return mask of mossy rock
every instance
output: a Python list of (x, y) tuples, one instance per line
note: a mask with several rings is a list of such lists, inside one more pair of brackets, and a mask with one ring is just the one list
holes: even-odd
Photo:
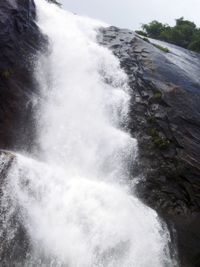
[(167, 47), (163, 47), (163, 46), (157, 44), (153, 44), (154, 46), (155, 47), (166, 53), (169, 53), (170, 51)]
[(162, 93), (160, 91), (156, 91), (153, 96), (154, 99), (161, 99), (162, 97)]
[(143, 41), (150, 43), (149, 39), (145, 37), (141, 39), (145, 40)]
[(166, 149), (169, 148), (170, 142), (168, 139), (160, 137), (157, 137), (153, 139), (153, 141), (156, 147), (159, 147), (157, 148), (164, 150), (162, 149)]
[(150, 124), (156, 123), (156, 118), (154, 116), (150, 116), (147, 118), (147, 122), (152, 123)]
[(0, 76), (6, 79), (8, 79), (14, 74), (14, 70), (13, 70), (9, 68), (7, 69), (1, 70), (0, 72)]
[(167, 149), (168, 147), (169, 149), (170, 142), (167, 138), (163, 137), (160, 136), (158, 130), (155, 128), (151, 128), (148, 130), (148, 134), (152, 137), (152, 141), (157, 148), (163, 150)]

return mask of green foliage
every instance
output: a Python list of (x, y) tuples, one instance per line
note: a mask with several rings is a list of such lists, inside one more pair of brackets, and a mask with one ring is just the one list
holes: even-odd
[(193, 39), (189, 45), (188, 44), (188, 49), (195, 51), (198, 51), (199, 53), (200, 49), (200, 30), (198, 34), (195, 34), (194, 41)]
[(191, 50), (195, 51), (200, 52), (200, 39), (198, 40), (193, 41), (188, 45), (188, 49)]
[(153, 21), (148, 24), (143, 24), (142, 27), (145, 32), (146, 32), (149, 37), (157, 39), (160, 35), (164, 26), (163, 24), (155, 20)]
[(149, 134), (151, 137), (154, 144), (157, 148), (161, 150), (165, 150), (165, 149), (169, 148), (170, 142), (167, 138), (163, 137), (160, 136), (158, 131), (156, 130), (158, 129), (152, 128), (149, 129)]
[(181, 17), (182, 18), (176, 19), (176, 25), (172, 27), (166, 24), (163, 24), (155, 20), (147, 24), (142, 25), (142, 28), (148, 37), (168, 42), (197, 52), (200, 52), (200, 28), (196, 28), (198, 27), (192, 22)]

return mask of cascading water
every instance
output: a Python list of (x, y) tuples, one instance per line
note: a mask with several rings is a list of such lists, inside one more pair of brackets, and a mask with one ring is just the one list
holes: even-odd
[(24, 266), (54, 266), (83, 267), (151, 267), (174, 266), (169, 256), (167, 245), (167, 231), (163, 230), (156, 213), (142, 204), (138, 199), (131, 194), (128, 182), (130, 177), (128, 166), (134, 161), (137, 151), (137, 143), (124, 129), (126, 124), (129, 99), (129, 93), (126, 74), (120, 69), (119, 62), (109, 50), (98, 45), (96, 41), (96, 28), (103, 25), (99, 22), (77, 16), (67, 12), (43, 0), (36, 0), (38, 19), (38, 25), (49, 40), (49, 49), (44, 55), (39, 55), (35, 73), (41, 90), (40, 108), (37, 113), (38, 147), (33, 159), (17, 155), (9, 172), (8, 182), (3, 197), (12, 196), (12, 205), (20, 211), (22, 223), (28, 233), (32, 250)]

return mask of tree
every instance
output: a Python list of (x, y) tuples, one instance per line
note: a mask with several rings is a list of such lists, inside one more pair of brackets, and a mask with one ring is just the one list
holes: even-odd
[[(155, 20), (151, 22), (148, 24), (143, 24), (142, 26), (143, 32), (144, 30), (143, 35), (147, 34), (147, 38), (148, 37), (164, 41), (178, 45), (182, 47), (190, 49), (194, 51), (200, 52), (200, 30), (195, 24), (195, 23), (188, 20), (186, 20), (182, 17), (178, 19), (176, 19), (176, 23), (174, 27), (170, 27), (170, 26), (166, 24), (162, 24), (162, 23)], [(140, 31), (136, 31), (140, 34)]]
[(153, 21), (148, 24), (143, 24), (142, 27), (143, 29), (147, 34), (149, 36), (156, 39), (157, 38), (159, 37), (163, 29), (164, 25), (161, 23), (155, 20)]
[[(194, 23), (184, 19), (183, 17), (180, 18), (176, 20), (176, 25), (173, 29), (174, 33), (174, 39), (177, 40), (176, 43), (179, 45), (185, 47), (186, 49), (193, 40), (193, 37), (196, 29), (196, 25)], [(179, 37), (178, 41), (177, 38), (177, 36), (175, 37), (175, 36), (177, 33)]]

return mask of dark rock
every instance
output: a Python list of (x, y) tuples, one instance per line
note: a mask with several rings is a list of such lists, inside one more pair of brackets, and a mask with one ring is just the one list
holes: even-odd
[[(23, 150), (27, 151), (31, 150), (35, 140), (35, 126), (34, 117), (35, 107), (32, 99), (38, 98), (38, 88), (36, 80), (33, 74), (34, 70), (34, 61), (37, 56), (38, 52), (45, 48), (47, 40), (41, 33), (35, 22), (36, 14), (35, 5), (33, 0), (4, 0), (0, 2), (0, 149)], [(29, 250), (29, 240), (20, 218), (20, 213), (17, 209), (13, 209), (9, 196), (4, 196), (4, 188), (7, 183), (6, 178), (10, 167), (15, 157), (11, 153), (1, 151), (0, 156), (0, 228), (0, 266), (22, 266), (27, 254)]]
[(15, 155), (9, 152), (4, 151), (0, 151), (0, 163), (1, 161), (0, 168), (0, 258), (1, 266), (21, 266), (25, 260), (27, 255), (29, 251), (29, 240), (24, 227), (20, 217), (20, 211), (16, 208), (13, 207), (12, 201), (10, 197), (5, 189), (8, 183), (7, 178), (8, 180), (8, 174), (11, 167), (15, 160)]
[[(99, 36), (99, 43), (110, 48), (119, 59), (122, 67), (128, 75), (131, 94), (129, 129), (133, 136), (138, 137), (139, 151), (138, 159), (133, 169), (133, 175), (147, 177), (138, 183), (137, 188), (138, 195), (145, 203), (158, 211), (168, 224), (178, 248), (181, 263), (182, 267), (195, 267), (200, 266), (200, 229), (199, 225), (200, 215), (200, 75), (200, 55), (168, 44), (163, 45), (169, 49), (169, 53), (160, 50), (150, 43), (143, 40), (128, 30), (115, 27), (101, 29)], [(0, 149), (31, 150), (35, 140), (35, 127), (34, 114), (36, 107), (32, 100), (38, 97), (37, 83), (33, 74), (34, 67), (33, 63), (40, 49), (45, 49), (46, 39), (40, 32), (35, 22), (36, 12), (33, 0), (5, 0), (0, 2)], [(19, 213), (15, 210), (9, 219), (6, 225), (3, 224), (5, 212), (4, 207), (0, 202), (1, 211), (0, 226), (0, 259), (2, 266), (13, 266), (14, 261), (22, 263), (29, 250), (29, 241), (25, 230), (20, 222)], [(4, 158), (0, 171), (0, 201), (3, 200), (3, 188), (6, 181), (6, 175), (14, 159), (14, 155), (1, 151), (0, 156)], [(14, 236), (8, 240), (8, 232), (15, 228)], [(177, 232), (174, 237), (174, 227)]]
[[(115, 30), (113, 31), (111, 27), (101, 30), (98, 39), (114, 53), (119, 59), (122, 67), (128, 75), (131, 92), (130, 117), (129, 127), (132, 135), (138, 139), (139, 149), (138, 159), (135, 174), (147, 178), (138, 182), (137, 189), (138, 196), (148, 205), (155, 209), (165, 220), (168, 224), (173, 238), (175, 227), (177, 245), (181, 266), (188, 267), (200, 266), (200, 229), (199, 225), (200, 213), (200, 96), (200, 55), (166, 43), (162, 44), (169, 49), (169, 54), (155, 47), (152, 43), (158, 42), (153, 40), (149, 43), (127, 30)], [(109, 39), (109, 35), (115, 36), (115, 38)]]
[(7, 149), (29, 150), (34, 142), (34, 108), (33, 99), (37, 94), (37, 84), (33, 75), (34, 64), (33, 66), (34, 59), (44, 43), (45, 43), (45, 39), (40, 32), (35, 22), (36, 12), (33, 0), (5, 0), (0, 2), (0, 148)]

